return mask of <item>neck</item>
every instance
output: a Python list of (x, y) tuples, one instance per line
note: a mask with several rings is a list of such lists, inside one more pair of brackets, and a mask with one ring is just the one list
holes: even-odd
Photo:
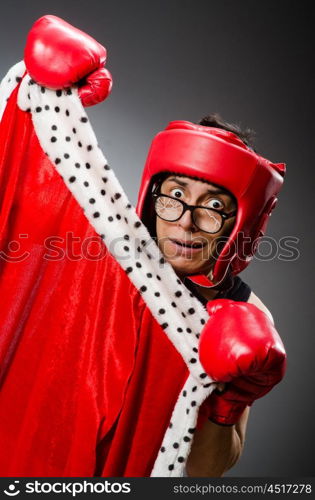
[(196, 289), (199, 294), (209, 301), (214, 299), (217, 295), (219, 292), (219, 290), (213, 288), (209, 288), (203, 287), (199, 285), (195, 284), (193, 284), (194, 288)]

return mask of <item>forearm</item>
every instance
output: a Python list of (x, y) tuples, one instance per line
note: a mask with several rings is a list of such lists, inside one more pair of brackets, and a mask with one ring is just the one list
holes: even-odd
[(236, 463), (240, 456), (242, 451), (243, 445), (235, 426), (221, 426), (206, 420), (203, 427), (195, 432), (193, 445), (186, 466), (188, 476), (195, 477), (220, 477)]

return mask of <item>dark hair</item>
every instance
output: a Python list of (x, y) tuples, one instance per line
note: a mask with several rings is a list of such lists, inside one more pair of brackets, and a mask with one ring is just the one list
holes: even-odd
[(255, 132), (251, 129), (247, 128), (243, 129), (238, 125), (229, 123), (222, 119), (222, 117), (217, 113), (212, 113), (202, 118), (197, 124), (204, 126), (219, 128), (227, 131), (232, 132), (238, 136), (247, 146), (254, 150), (253, 145), (254, 140), (255, 136)]

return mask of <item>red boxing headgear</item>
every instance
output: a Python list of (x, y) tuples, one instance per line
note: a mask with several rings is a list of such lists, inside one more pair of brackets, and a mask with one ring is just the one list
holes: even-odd
[(258, 240), (265, 232), (268, 219), (277, 202), (276, 196), (281, 188), (285, 171), (285, 164), (274, 164), (257, 154), (245, 145), (238, 136), (233, 133), (217, 128), (198, 125), (185, 121), (173, 121), (153, 139), (144, 170), (138, 197), (137, 212), (139, 216), (147, 226), (152, 218), (152, 202), (151, 193), (154, 180), (162, 173), (174, 173), (200, 179), (222, 187), (231, 192), (237, 201), (237, 212), (236, 219), (232, 232), (219, 254), (212, 272), (211, 281), (204, 275), (189, 276), (192, 281), (205, 286), (212, 286), (219, 283), (225, 277), (228, 267), (235, 276), (249, 264), (257, 247)]

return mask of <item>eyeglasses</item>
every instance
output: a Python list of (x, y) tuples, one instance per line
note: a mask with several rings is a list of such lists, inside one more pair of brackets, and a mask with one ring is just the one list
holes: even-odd
[(163, 220), (171, 222), (174, 222), (179, 220), (188, 209), (191, 213), (192, 219), (196, 227), (207, 233), (214, 234), (219, 232), (222, 228), (226, 220), (230, 219), (236, 215), (236, 211), (229, 214), (227, 214), (215, 209), (202, 206), (189, 205), (183, 201), (167, 195), (152, 193), (156, 215)]

